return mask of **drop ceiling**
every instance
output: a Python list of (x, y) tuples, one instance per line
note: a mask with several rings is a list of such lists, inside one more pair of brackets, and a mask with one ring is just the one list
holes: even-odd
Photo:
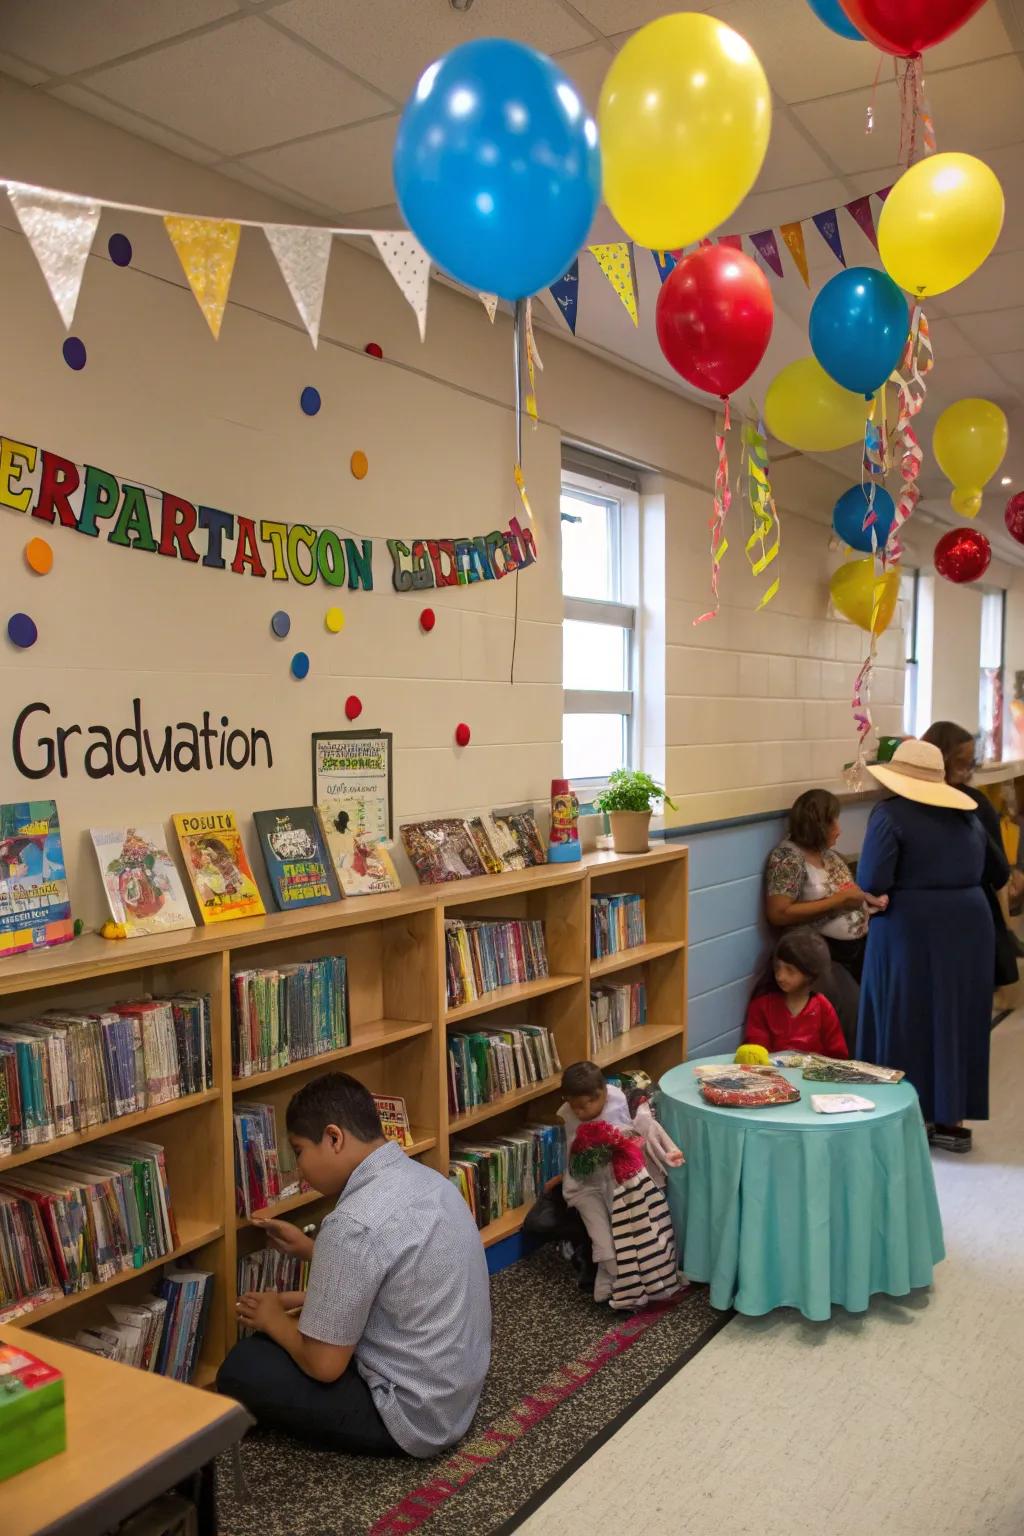
[[(673, 8), (663, 0), (477, 0), (462, 14), (443, 0), (5, 0), (0, 10), (0, 72), (221, 173), (270, 192), (319, 219), (374, 228), (400, 225), (391, 180), (391, 146), (403, 102), (426, 64), (463, 40), (490, 35), (512, 36), (557, 57), (593, 109), (609, 62), (631, 31)], [(970, 393), (996, 400), (1011, 418), (1011, 447), (1003, 473), (1024, 490), (1024, 0), (990, 0), (966, 27), (927, 57), (927, 86), (940, 147), (977, 153), (997, 171), (1007, 196), (1007, 218), (997, 250), (977, 276), (928, 306), (936, 357), (921, 436), (945, 404)], [(750, 40), (765, 68), (775, 97), (772, 141), (757, 186), (720, 233), (747, 232), (802, 218), (886, 186), (897, 177), (898, 105), (891, 60), (835, 36), (815, 19), (805, 0), (690, 0), (689, 6), (725, 20)], [(652, 323), (659, 281), (653, 262), (639, 253), (641, 321), (637, 330), (592, 261), (581, 263), (579, 341), (679, 388), (657, 347)], [(785, 278), (772, 277), (778, 316), (769, 355), (750, 387), (759, 398), (778, 367), (805, 352), (810, 295), (784, 252)], [(810, 223), (806, 233), (812, 292), (839, 268)], [(1002, 537), (1003, 488), (994, 484), (980, 518), (1001, 553), (1022, 553)], [(839, 215), (849, 265), (878, 262), (874, 249), (845, 213)], [(927, 454), (922, 480), (927, 506), (945, 518), (948, 488)], [(592, 238), (610, 240), (621, 233), (602, 208)], [(827, 460), (856, 475), (856, 450)], [(874, 102), (874, 130), (865, 133), (867, 106)]]

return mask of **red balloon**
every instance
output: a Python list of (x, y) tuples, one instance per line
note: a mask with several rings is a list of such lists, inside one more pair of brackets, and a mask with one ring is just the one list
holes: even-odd
[(1013, 538), (1019, 543), (1024, 544), (1024, 492), (1019, 492), (1009, 499), (1005, 510), (1004, 517), (1007, 529)]
[(884, 51), (898, 56), (913, 56), (939, 44), (965, 24), (984, 4), (986, 0), (840, 0), (841, 8), (867, 40)]
[(966, 584), (977, 580), (984, 574), (990, 564), (992, 552), (988, 539), (975, 528), (953, 528), (940, 538), (935, 547), (934, 555), (935, 567), (940, 575), (956, 584)]
[(690, 384), (724, 399), (746, 383), (764, 357), (772, 332), (774, 308), (770, 285), (764, 273), (749, 256), (728, 246), (710, 245), (700, 248), (681, 259), (661, 287), (656, 307), (656, 323), (659, 345), (669, 364)]

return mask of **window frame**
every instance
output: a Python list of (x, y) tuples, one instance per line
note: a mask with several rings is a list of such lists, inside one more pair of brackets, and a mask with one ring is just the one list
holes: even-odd
[(916, 737), (918, 725), (918, 695), (920, 674), (918, 652), (920, 621), (920, 598), (921, 574), (918, 568), (905, 572), (905, 579), (911, 583), (909, 623), (904, 625), (905, 644), (904, 649), (905, 676), (903, 704), (903, 729), (906, 734)]

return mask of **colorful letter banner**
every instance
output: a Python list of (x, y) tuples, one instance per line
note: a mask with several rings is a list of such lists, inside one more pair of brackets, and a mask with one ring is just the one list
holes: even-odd
[(126, 549), (156, 554), (188, 564), (263, 579), (374, 591), (374, 554), (385, 545), (393, 591), (406, 592), (495, 580), (536, 563), (537, 549), (533, 530), (513, 517), (506, 528), (479, 535), (442, 538), (375, 539), (329, 527), (253, 518), (192, 502), (179, 495), (127, 480), (93, 465), (83, 466), (35, 445), (0, 436), (0, 507)]

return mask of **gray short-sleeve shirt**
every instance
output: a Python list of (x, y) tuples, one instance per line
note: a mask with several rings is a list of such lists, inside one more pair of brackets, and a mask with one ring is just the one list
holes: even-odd
[(316, 1240), (299, 1330), (309, 1338), (335, 1345), (355, 1345), (355, 1364), (370, 1388), (382, 1420), (397, 1443), (410, 1454), (427, 1457), (454, 1443), (469, 1428), (489, 1365), (491, 1320), (488, 1275), (483, 1247), (471, 1213), (456, 1189), (440, 1174), (407, 1156), (395, 1143), (376, 1148), (356, 1169)]

